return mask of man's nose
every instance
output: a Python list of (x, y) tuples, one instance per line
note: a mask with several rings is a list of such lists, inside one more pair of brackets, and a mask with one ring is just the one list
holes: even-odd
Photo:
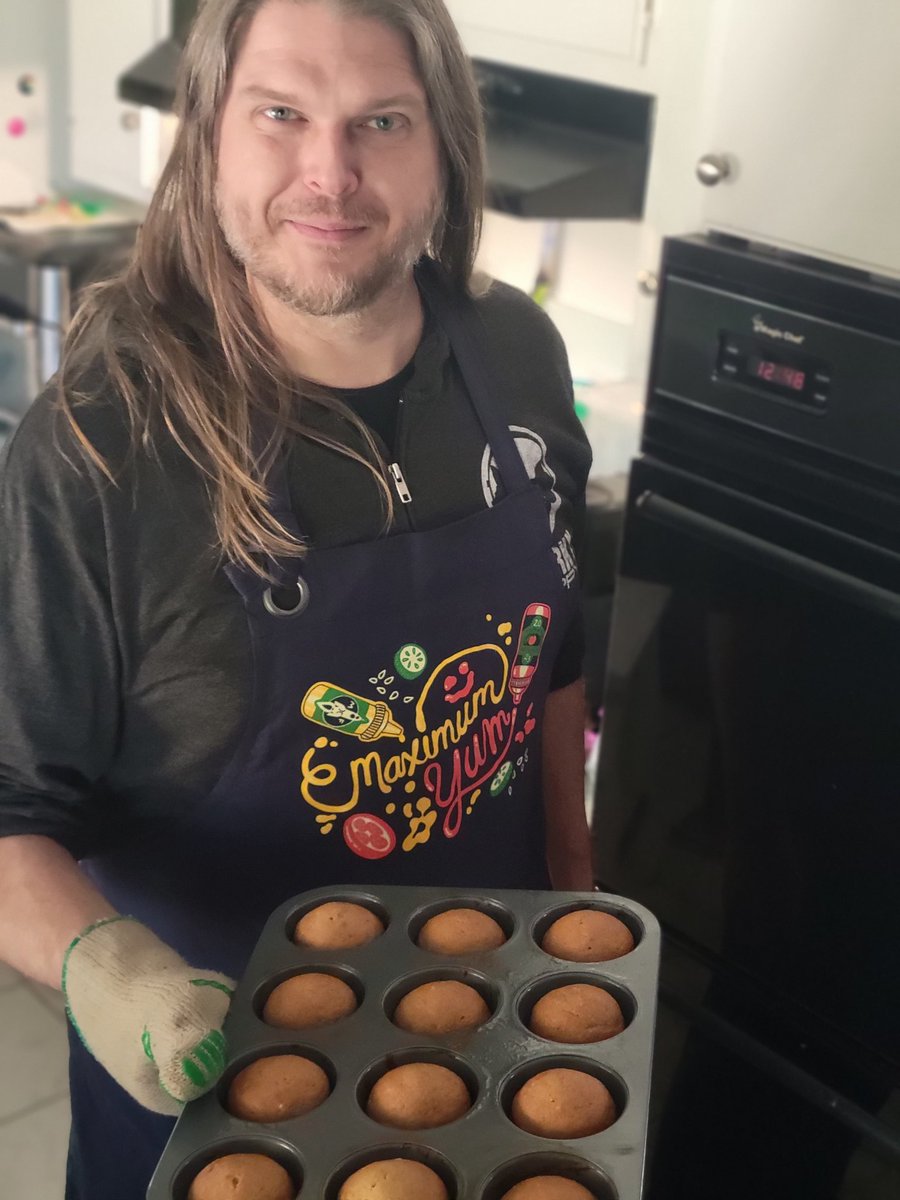
[(301, 153), (301, 168), (305, 185), (319, 195), (334, 197), (346, 196), (353, 193), (359, 185), (359, 173), (352, 144), (346, 130), (333, 128), (320, 128), (306, 132)]

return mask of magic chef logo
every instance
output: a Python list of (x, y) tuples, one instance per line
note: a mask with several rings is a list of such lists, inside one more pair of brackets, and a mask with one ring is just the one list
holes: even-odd
[(790, 344), (799, 345), (803, 344), (806, 339), (806, 335), (796, 334), (786, 330), (777, 329), (767, 325), (763, 318), (759, 315), (755, 315), (752, 319), (753, 329), (756, 334), (763, 334), (777, 340), (783, 341)]

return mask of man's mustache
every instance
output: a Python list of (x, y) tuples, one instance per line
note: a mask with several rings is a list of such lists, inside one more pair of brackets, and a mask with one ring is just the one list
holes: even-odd
[(316, 203), (315, 205), (293, 206), (271, 210), (270, 216), (276, 220), (304, 223), (316, 218), (321, 218), (350, 225), (371, 225), (384, 221), (385, 215), (381, 208)]

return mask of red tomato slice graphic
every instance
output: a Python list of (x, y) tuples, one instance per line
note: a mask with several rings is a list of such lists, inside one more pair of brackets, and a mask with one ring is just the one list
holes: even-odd
[(357, 813), (347, 818), (343, 826), (343, 834), (345, 842), (352, 852), (364, 859), (373, 860), (380, 859), (388, 855), (395, 847), (396, 837), (390, 826), (379, 817), (364, 813)]

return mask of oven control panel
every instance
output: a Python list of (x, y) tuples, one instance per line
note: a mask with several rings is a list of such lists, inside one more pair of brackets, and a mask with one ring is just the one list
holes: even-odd
[(750, 389), (762, 395), (824, 415), (827, 409), (833, 373), (826, 362), (791, 348), (774, 347), (757, 338), (728, 330), (720, 330), (715, 369), (716, 376), (723, 381)]
[[(810, 455), (818, 451), (900, 475), (900, 287), (896, 293), (895, 324), (866, 328), (863, 319), (867, 292), (861, 283), (845, 307), (801, 304), (802, 295), (790, 296), (790, 279), (781, 295), (757, 292), (752, 279), (740, 291), (723, 286), (723, 279), (686, 278), (673, 272), (664, 277), (646, 410), (648, 422), (687, 421), (691, 429), (699, 428), (709, 414), (714, 424), (704, 426), (715, 437), (714, 425), (723, 419), (733, 424), (731, 434), (784, 438), (804, 445)], [(887, 309), (887, 287), (880, 288), (879, 298)]]

